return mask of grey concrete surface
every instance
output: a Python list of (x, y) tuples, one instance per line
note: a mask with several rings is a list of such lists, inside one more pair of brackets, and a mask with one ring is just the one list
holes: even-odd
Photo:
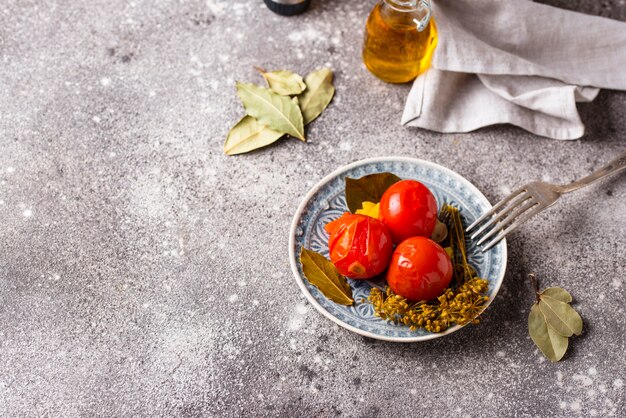
[[(4, 0), (0, 12), (0, 417), (256, 416), (320, 417), (513, 416), (626, 416), (625, 304), (626, 176), (621, 175), (567, 198), (510, 237), (509, 267), (503, 287), (481, 323), (441, 339), (419, 344), (401, 345), (368, 340), (333, 325), (304, 301), (288, 265), (288, 232), (293, 213), (309, 187), (338, 166), (366, 157), (392, 155), (415, 156), (436, 162), (460, 172), (496, 201), (516, 186), (535, 178), (566, 183), (595, 169), (624, 149), (626, 93), (603, 91), (595, 102), (579, 106), (589, 131), (581, 141), (561, 142), (540, 138), (513, 127), (493, 127), (465, 135), (445, 135), (399, 126), (401, 111), (409, 87), (380, 83), (364, 69), (359, 56), (364, 20), (374, 1), (313, 0), (311, 11), (299, 17), (281, 18), (270, 13), (259, 0), (109, 0)], [(251, 66), (289, 68), (303, 73), (325, 64), (336, 70), (337, 97), (329, 109), (308, 131), (309, 144), (290, 139), (246, 156), (226, 157), (220, 152), (227, 131), (243, 113), (234, 91), (234, 80), (261, 81)], [(544, 360), (527, 335), (527, 315), (534, 298), (524, 276), (533, 271), (544, 284), (569, 288), (585, 321), (584, 335), (573, 339), (564, 361), (554, 365)], [(626, 21), (625, 1), (556, 1), (552, 4)]]

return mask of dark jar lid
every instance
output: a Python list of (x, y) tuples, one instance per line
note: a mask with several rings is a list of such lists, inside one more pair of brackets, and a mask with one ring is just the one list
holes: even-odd
[(263, 0), (269, 9), (276, 13), (280, 15), (287, 16), (295, 15), (304, 12), (309, 6), (311, 0)]

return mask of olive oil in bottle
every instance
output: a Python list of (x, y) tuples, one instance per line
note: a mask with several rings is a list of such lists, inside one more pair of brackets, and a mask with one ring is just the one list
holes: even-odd
[(437, 43), (437, 34), (435, 22), (431, 17), (430, 2), (426, 0), (381, 0), (373, 9), (367, 21), (363, 51), (363, 59), (366, 66), (373, 74), (384, 81), (392, 83), (402, 83), (409, 82), (428, 69)]

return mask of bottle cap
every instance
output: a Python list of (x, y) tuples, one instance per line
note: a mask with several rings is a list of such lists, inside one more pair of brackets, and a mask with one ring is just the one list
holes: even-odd
[(278, 14), (285, 16), (289, 16), (301, 13), (305, 11), (308, 7), (310, 3), (310, 0), (263, 0), (269, 9)]

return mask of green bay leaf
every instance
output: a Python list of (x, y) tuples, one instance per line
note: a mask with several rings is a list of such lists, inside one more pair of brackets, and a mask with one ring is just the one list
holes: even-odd
[(245, 116), (230, 130), (226, 141), (224, 145), (224, 154), (231, 155), (241, 154), (272, 144), (285, 134), (275, 131), (268, 127), (259, 123), (256, 119), (250, 116)]
[(317, 118), (325, 109), (329, 104), (334, 96), (335, 90), (333, 83), (333, 74), (331, 70), (327, 68), (322, 68), (312, 72), (305, 77), (306, 90), (298, 96), (305, 124), (308, 124)]
[(257, 119), (259, 123), (268, 126), (275, 131), (288, 134), (301, 140), (305, 141), (303, 118), (300, 108), (289, 97), (280, 95), (266, 88), (247, 83), (237, 82), (237, 92), (245, 108), (248, 115)]
[(558, 333), (547, 324), (546, 319), (541, 310), (538, 304), (534, 304), (531, 309), (528, 320), (529, 333), (533, 341), (546, 357), (553, 362), (559, 361), (564, 355), (568, 346), (568, 338), (563, 336)]
[(392, 185), (401, 180), (399, 177), (391, 173), (383, 172), (368, 175), (358, 179), (345, 178), (345, 187), (346, 201), (349, 209), (353, 214), (362, 207), (362, 203), (367, 201), (374, 203), (379, 203), (385, 191)]
[(540, 296), (545, 297), (549, 297), (565, 303), (568, 303), (572, 302), (572, 296), (565, 290), (561, 288), (557, 287), (553, 287), (543, 290), (540, 294)]
[(581, 316), (568, 304), (550, 297), (544, 297), (540, 295), (539, 307), (545, 318), (547, 323), (557, 332), (564, 337), (568, 337), (574, 334), (579, 335), (581, 334), (583, 325)]
[(270, 89), (271, 89), (278, 94), (286, 96), (297, 95), (303, 92), (306, 88), (303, 78), (297, 74), (287, 70), (283, 70), (267, 72), (259, 70), (266, 81)]
[(340, 275), (334, 265), (321, 254), (302, 248), (300, 258), (304, 275), (308, 279), (310, 283), (317, 287), (327, 298), (339, 304), (348, 306), (353, 304), (352, 291), (344, 276)]
[(569, 341), (568, 337), (564, 337), (558, 333), (551, 327), (548, 324), (548, 335), (554, 351), (555, 355), (555, 360), (550, 359), (553, 361), (558, 361), (562, 359), (567, 350)]

